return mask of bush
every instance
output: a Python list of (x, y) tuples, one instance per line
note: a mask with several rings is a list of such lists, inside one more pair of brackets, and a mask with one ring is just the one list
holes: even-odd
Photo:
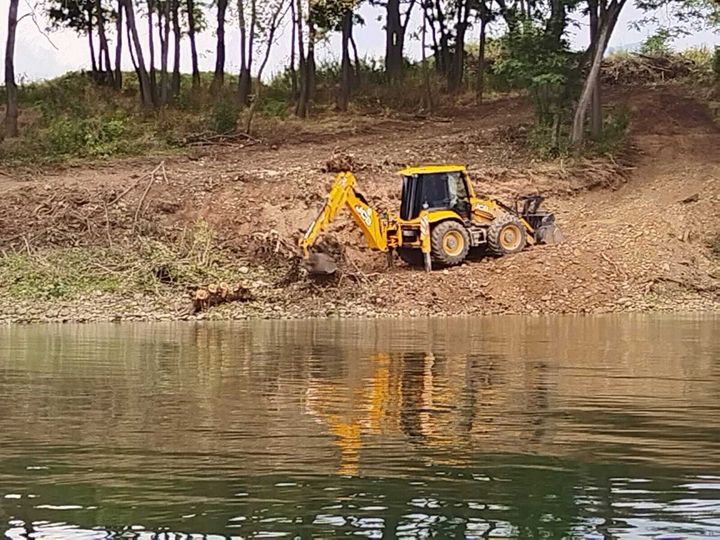
[(52, 120), (47, 129), (47, 139), (50, 152), (56, 156), (75, 156), (104, 157), (120, 153), (126, 153), (131, 146), (131, 137), (129, 137), (128, 123), (124, 117), (118, 116), (87, 118), (74, 118), (63, 116)]
[(712, 69), (716, 80), (720, 81), (720, 46), (716, 46), (714, 52), (712, 60)]
[(239, 108), (232, 97), (223, 97), (215, 101), (210, 115), (209, 124), (210, 129), (216, 133), (221, 134), (235, 132), (239, 115)]

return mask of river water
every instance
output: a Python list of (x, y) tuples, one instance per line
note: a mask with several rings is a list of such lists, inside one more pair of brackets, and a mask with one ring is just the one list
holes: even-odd
[(325, 538), (351, 534), (370, 537), (655, 538), (720, 537), (720, 317), (628, 316), (458, 319), (426, 321), (334, 321), (1, 327), (0, 340), (0, 529), (7, 538), (200, 537), (274, 537)]

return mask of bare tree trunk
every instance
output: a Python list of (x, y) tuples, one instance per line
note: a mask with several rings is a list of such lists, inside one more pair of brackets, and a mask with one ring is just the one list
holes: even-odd
[(254, 46), (257, 23), (257, 9), (256, 0), (250, 0), (251, 4), (251, 16), (249, 28), (247, 28), (244, 11), (244, 0), (238, 0), (240, 28), (241, 54), (240, 58), (241, 62), (240, 74), (238, 83), (239, 99), (243, 105), (247, 105), (252, 91), (252, 68), (254, 52)]
[(149, 75), (151, 94), (152, 92), (153, 103), (157, 103), (157, 83), (155, 67), (155, 51), (154, 34), (153, 13), (155, 9), (155, 0), (147, 0), (148, 14), (148, 32), (149, 54), (150, 57), (149, 62)]
[(95, 4), (97, 15), (99, 40), (100, 46), (100, 52), (104, 61), (105, 67), (105, 72), (101, 74), (104, 83), (110, 83), (113, 87), (115, 84), (113, 78), (113, 73), (110, 61), (109, 47), (105, 31), (104, 17), (103, 13), (101, 0), (95, 0)]
[(291, 90), (293, 99), (297, 99), (298, 91), (298, 85), (297, 72), (295, 67), (296, 65), (296, 36), (297, 32), (296, 7), (295, 0), (290, 0), (291, 18), (291, 40), (290, 63), (289, 70), (290, 68)]
[(428, 21), (427, 12), (425, 12), (423, 19), (423, 23), (421, 37), (422, 59), (422, 64), (424, 87), (425, 92), (424, 97), (424, 106), (430, 111), (432, 111), (434, 107), (432, 93), (432, 88), (430, 82), (430, 75), (428, 66), (426, 49), (427, 45), (427, 27)]
[(178, 97), (180, 93), (181, 83), (180, 65), (181, 55), (181, 42), (182, 36), (180, 28), (180, 0), (173, 0), (172, 11), (172, 18), (174, 42), (173, 70), (172, 77), (172, 93), (173, 97)]
[(357, 45), (354, 38), (353, 32), (351, 32), (350, 37), (350, 42), (353, 49), (354, 62), (355, 66), (355, 76), (356, 80), (360, 79), (362, 72), (362, 67), (361, 62), (359, 57)]
[(465, 36), (468, 24), (470, 11), (469, 0), (460, 0), (457, 6), (457, 15), (455, 49), (452, 59), (452, 63), (448, 72), (448, 90), (452, 93), (456, 93), (461, 87), (464, 77), (465, 51)]
[(307, 65), (307, 60), (305, 54), (303, 24), (303, 19), (302, 0), (297, 0), (297, 38), (299, 58), (299, 65), (300, 81), (298, 97), (295, 111), (297, 116), (303, 118), (307, 117), (308, 111), (308, 96)]
[(211, 92), (217, 92), (224, 84), (225, 52), (225, 22), (227, 6), (227, 0), (218, 0), (217, 15), (217, 26), (216, 61), (214, 75), (211, 87)]
[(160, 104), (163, 105), (167, 104), (169, 100), (170, 89), (168, 67), (170, 23), (169, 19), (170, 13), (170, 0), (162, 0), (158, 14), (158, 32), (161, 48), (160, 88)]
[[(591, 135), (593, 139), (598, 140), (602, 135), (603, 128), (602, 105), (600, 89), (601, 83), (599, 76), (593, 89), (590, 116)], [(597, 0), (589, 0), (590, 33), (591, 45), (593, 40), (597, 37), (598, 33), (599, 13), (599, 6)]]
[(95, 51), (93, 35), (92, 10), (88, 9), (87, 13), (88, 19), (87, 36), (89, 45), (89, 49), (91, 58), (91, 68), (94, 80), (97, 80), (98, 66), (97, 64)]
[(574, 116), (571, 137), (571, 144), (580, 144), (584, 141), (585, 121), (586, 113), (591, 102), (593, 93), (598, 81), (603, 56), (615, 25), (626, 0), (613, 0), (607, 8), (602, 10), (598, 25), (598, 33), (594, 41), (594, 48), (590, 70), (585, 80)]
[(484, 95), (485, 79), (485, 61), (486, 39), (486, 34), (487, 20), (485, 16), (481, 14), (478, 58), (477, 77), (476, 100), (478, 104), (482, 103)]
[(385, 23), (386, 39), (385, 70), (388, 78), (395, 80), (402, 70), (403, 53), (402, 34), (400, 12), (400, 0), (387, 0), (386, 9), (386, 25)]
[(316, 28), (312, 11), (313, 11), (313, 0), (308, 0), (308, 42), (306, 61), (307, 94), (308, 102), (314, 102), (316, 95), (316, 68), (315, 55), (316, 33)]
[(352, 9), (348, 9), (343, 16), (342, 23), (341, 54), (342, 58), (341, 63), (341, 79), (340, 90), (337, 102), (337, 106), (340, 111), (347, 111), (350, 98), (352, 79), (352, 68), (350, 56), (350, 39), (352, 32), (353, 14)]
[(139, 76), (141, 98), (144, 106), (149, 107), (153, 106), (153, 98), (150, 80), (148, 73), (146, 69), (141, 45), (135, 21), (134, 8), (131, 0), (124, 0), (128, 33), (131, 35), (132, 43), (137, 59), (137, 68)]
[(15, 80), (14, 61), (17, 22), (18, 0), (10, 0), (8, 16), (8, 31), (5, 54), (5, 77), (6, 99), (5, 132), (5, 136), (9, 138), (13, 138), (18, 136), (18, 103), (17, 88)]
[(195, 18), (194, 14), (195, 8), (194, 0), (186, 0), (186, 5), (188, 17), (188, 33), (190, 41), (191, 51), (192, 73), (192, 82), (193, 88), (198, 88), (201, 82), (198, 64), (198, 58), (195, 34)]
[(122, 89), (122, 60), (123, 12), (122, 0), (118, 0), (117, 8), (116, 29), (115, 65), (114, 87), (118, 90)]

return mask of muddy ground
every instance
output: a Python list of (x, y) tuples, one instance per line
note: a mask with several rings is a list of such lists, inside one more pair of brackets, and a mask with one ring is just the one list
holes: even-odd
[[(132, 320), (190, 318), (467, 315), (509, 313), (600, 313), (620, 311), (720, 311), (720, 261), (708, 245), (720, 232), (720, 129), (705, 107), (679, 87), (661, 86), (653, 88), (614, 90), (611, 101), (628, 105), (631, 117), (629, 143), (621, 156), (547, 161), (533, 161), (524, 140), (532, 112), (521, 98), (506, 99), (441, 117), (335, 118), (304, 126), (284, 140), (235, 142), (191, 147), (179, 154), (41, 169), (2, 171), (0, 178), (0, 247), (4, 252), (39, 251), (69, 246), (132, 245), (137, 238), (158, 238), (171, 243), (201, 217), (216, 233), (215, 249), (223, 251), (256, 297), (252, 302), (220, 306), (200, 315), (187, 315), (186, 283), (178, 283), (159, 292), (107, 293), (56, 299), (16, 298), (0, 287), (0, 321)], [(376, 208), (396, 208), (399, 192), (398, 168), (411, 164), (454, 162), (468, 165), (478, 192), (510, 201), (517, 194), (538, 191), (548, 196), (547, 207), (555, 212), (566, 239), (562, 245), (531, 247), (521, 254), (498, 259), (478, 256), (459, 267), (426, 273), (398, 262), (389, 270), (384, 255), (364, 250), (360, 235), (346, 216), (339, 219), (325, 238), (344, 247), (346, 261), (338, 278), (323, 283), (307, 280), (292, 259), (296, 238), (317, 213), (333, 175), (323, 170), (331, 156), (352, 154), (361, 188)]]

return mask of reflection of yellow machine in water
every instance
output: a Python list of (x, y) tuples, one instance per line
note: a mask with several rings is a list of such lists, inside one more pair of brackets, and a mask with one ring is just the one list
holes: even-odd
[[(357, 381), (357, 387), (351, 383), (344, 385), (335, 380), (310, 378), (306, 404), (307, 411), (327, 425), (334, 436), (340, 453), (339, 474), (354, 475), (359, 471), (360, 450), (363, 444), (363, 437), (381, 434), (400, 433), (425, 446), (448, 446), (458, 444), (458, 431), (450, 424), (458, 418), (447, 414), (455, 409), (453, 404), (460, 389), (450, 387), (448, 378), (436, 373), (436, 357), (432, 354), (417, 354), (408, 353), (392, 356), (380, 353), (372, 357), (372, 374), (368, 377), (351, 377), (351, 381)], [(438, 376), (443, 379), (439, 385), (434, 384)]]

